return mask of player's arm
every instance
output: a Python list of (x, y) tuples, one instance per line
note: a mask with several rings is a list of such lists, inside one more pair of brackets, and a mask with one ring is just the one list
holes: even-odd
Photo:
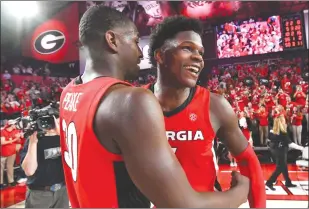
[(238, 163), (240, 170), (241, 174), (247, 176), (250, 180), (250, 190), (248, 198), (250, 207), (259, 208), (266, 208), (266, 197), (264, 181), (263, 173), (258, 159), (254, 151), (241, 131), (238, 125), (238, 120), (232, 108), (228, 102), (222, 97), (217, 95), (211, 94), (211, 111), (213, 116), (214, 114), (219, 125), (220, 123), (217, 133), (217, 135), (227, 147), (230, 152), (236, 159)]
[[(225, 192), (203, 193), (197, 193), (191, 187), (181, 166), (177, 160), (166, 138), (162, 110), (157, 100), (151, 92), (147, 90), (139, 88), (122, 88), (115, 90), (106, 97), (100, 105), (96, 116), (98, 118), (97, 124), (105, 124), (99, 120), (108, 121), (108, 126), (110, 130), (115, 130), (111, 135), (116, 142), (120, 150), (130, 177), (143, 194), (157, 207), (190, 207), (205, 208), (228, 207), (239, 207), (242, 203), (246, 201), (249, 186), (247, 180), (238, 174), (237, 175), (240, 184)], [(111, 108), (110, 114), (104, 113), (103, 108)]]

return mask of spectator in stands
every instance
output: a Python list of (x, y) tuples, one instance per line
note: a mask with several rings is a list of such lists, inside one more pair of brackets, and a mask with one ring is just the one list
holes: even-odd
[(38, 105), (37, 99), (39, 98), (39, 93), (40, 93), (37, 89), (36, 91), (36, 87), (37, 86), (33, 85), (30, 90), (25, 93), (28, 95), (29, 95), (32, 102), (32, 106), (35, 107)]
[(297, 104), (303, 107), (305, 106), (306, 102), (306, 95), (303, 91), (301, 85), (297, 85), (296, 87), (296, 91), (293, 96), (294, 99)]
[(293, 109), (291, 117), (292, 128), (293, 132), (293, 139), (296, 144), (301, 145), (302, 143), (301, 144), (302, 129), (302, 125), (303, 115), (300, 109), (301, 108), (299, 108), (295, 106)]
[(2, 74), (2, 78), (5, 80), (7, 80), (11, 79), (11, 74), (7, 71), (9, 70), (5, 70), (3, 76)]
[(246, 138), (250, 144), (252, 147), (253, 145), (253, 143), (251, 135), (251, 121), (247, 112), (248, 111), (246, 107), (245, 110), (246, 111), (241, 111), (239, 115), (239, 125), (241, 130)]
[(50, 71), (49, 65), (47, 62), (46, 65), (44, 67), (44, 75), (46, 76), (50, 76), (51, 72)]
[(268, 122), (269, 112), (267, 111), (266, 110), (264, 106), (261, 106), (257, 112), (257, 117), (259, 121), (259, 125), (260, 141), (260, 145), (262, 146), (266, 146), (266, 141), (268, 138), (269, 129), (268, 127), (269, 123)]
[(31, 66), (29, 65), (26, 70), (26, 73), (29, 75), (33, 75), (33, 70)]
[(51, 97), (50, 99), (51, 95), (50, 92), (49, 92), (47, 87), (43, 86), (42, 85), (40, 92), (40, 98), (47, 103), (48, 103), (51, 101)]
[(12, 69), (14, 74), (20, 74), (21, 72), (20, 73), (20, 69), (17, 65), (12, 68), (14, 69)]
[(287, 157), (288, 149), (289, 147), (295, 149), (297, 149), (303, 151), (304, 148), (292, 142), (289, 138), (287, 134), (287, 126), (285, 118), (283, 115), (280, 116), (274, 119), (274, 124), (270, 137), (270, 144), (269, 144), (271, 152), (276, 163), (276, 169), (267, 181), (266, 184), (271, 190), (275, 191), (275, 187), (274, 189), (273, 184), (277, 180), (278, 176), (282, 173), (285, 179), (285, 186), (288, 187), (296, 187), (296, 185), (292, 184), (291, 180), (289, 177), (287, 165)]
[(16, 121), (12, 120), (9, 120), (5, 127), (1, 129), (1, 145), (0, 143), (1, 151), (1, 160), (0, 185), (0, 189), (4, 188), (4, 182), (3, 177), (5, 167), (7, 170), (7, 175), (8, 185), (11, 186), (15, 186), (16, 184), (15, 180), (14, 179), (14, 165), (16, 157), (16, 153), (20, 150), (21, 146), (18, 142), (20, 142), (23, 136), (21, 132), (17, 130), (15, 125)]

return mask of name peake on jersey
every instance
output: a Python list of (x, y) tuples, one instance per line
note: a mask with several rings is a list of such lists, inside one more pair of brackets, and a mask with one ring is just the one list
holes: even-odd
[(77, 111), (77, 107), (76, 109), (78, 102), (79, 104), (79, 99), (82, 94), (83, 93), (66, 93), (66, 94), (63, 101), (62, 106), (64, 110), (75, 112)]
[(168, 140), (170, 140), (189, 141), (204, 140), (204, 137), (202, 131), (199, 130), (195, 132), (193, 131), (176, 131), (178, 132), (172, 131), (166, 131), (166, 136)]

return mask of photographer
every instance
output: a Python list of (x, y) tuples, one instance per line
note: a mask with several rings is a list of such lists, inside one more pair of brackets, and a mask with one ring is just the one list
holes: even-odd
[(36, 131), (28, 137), (22, 153), (21, 152), (22, 167), (27, 177), (27, 182), (28, 190), (26, 196), (25, 208), (68, 208), (69, 204), (65, 182), (63, 168), (61, 159), (60, 142), (60, 137), (55, 128), (57, 121), (54, 119), (54, 124), (48, 129), (44, 130), (44, 134)]
[(273, 183), (277, 180), (278, 176), (282, 173), (285, 179), (285, 186), (288, 187), (296, 187), (296, 185), (292, 184), (291, 180), (289, 177), (287, 165), (287, 158), (288, 150), (289, 148), (296, 149), (303, 151), (304, 148), (292, 142), (289, 138), (287, 132), (287, 126), (286, 121), (284, 115), (280, 115), (274, 119), (274, 123), (273, 128), (270, 135), (270, 141), (269, 145), (271, 153), (273, 156), (276, 163), (276, 169), (267, 181), (266, 186), (270, 189), (274, 191)]
[(21, 146), (18, 142), (20, 142), (23, 135), (20, 131), (16, 129), (15, 122), (14, 120), (9, 120), (3, 129), (1, 129), (1, 142), (0, 146), (1, 150), (0, 157), (1, 155), (1, 165), (0, 170), (1, 168), (0, 179), (0, 189), (4, 188), (4, 183), (3, 178), (5, 166), (7, 169), (7, 175), (8, 185), (10, 186), (14, 186), (17, 184), (14, 180), (14, 165), (16, 157), (16, 153), (20, 150)]

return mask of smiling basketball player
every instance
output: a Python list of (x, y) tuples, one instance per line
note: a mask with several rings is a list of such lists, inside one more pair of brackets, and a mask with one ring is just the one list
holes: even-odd
[(153, 65), (157, 68), (157, 72), (158, 78), (156, 83), (144, 86), (152, 91), (159, 101), (164, 113), (165, 119), (166, 136), (179, 161), (184, 169), (189, 180), (193, 188), (198, 191), (214, 191), (214, 186), (216, 175), (214, 160), (214, 153), (212, 147), (212, 142), (216, 135), (222, 140), (237, 160), (241, 173), (245, 175), (251, 179), (251, 191), (248, 198), (251, 207), (260, 208), (266, 208), (266, 198), (264, 180), (259, 162), (252, 148), (238, 126), (238, 120), (232, 108), (226, 99), (218, 95), (211, 93), (206, 89), (196, 85), (200, 73), (204, 66), (203, 54), (204, 50), (201, 37), (202, 31), (202, 27), (199, 21), (181, 16), (177, 16), (167, 18), (160, 24), (156, 28), (151, 34), (149, 54)]

